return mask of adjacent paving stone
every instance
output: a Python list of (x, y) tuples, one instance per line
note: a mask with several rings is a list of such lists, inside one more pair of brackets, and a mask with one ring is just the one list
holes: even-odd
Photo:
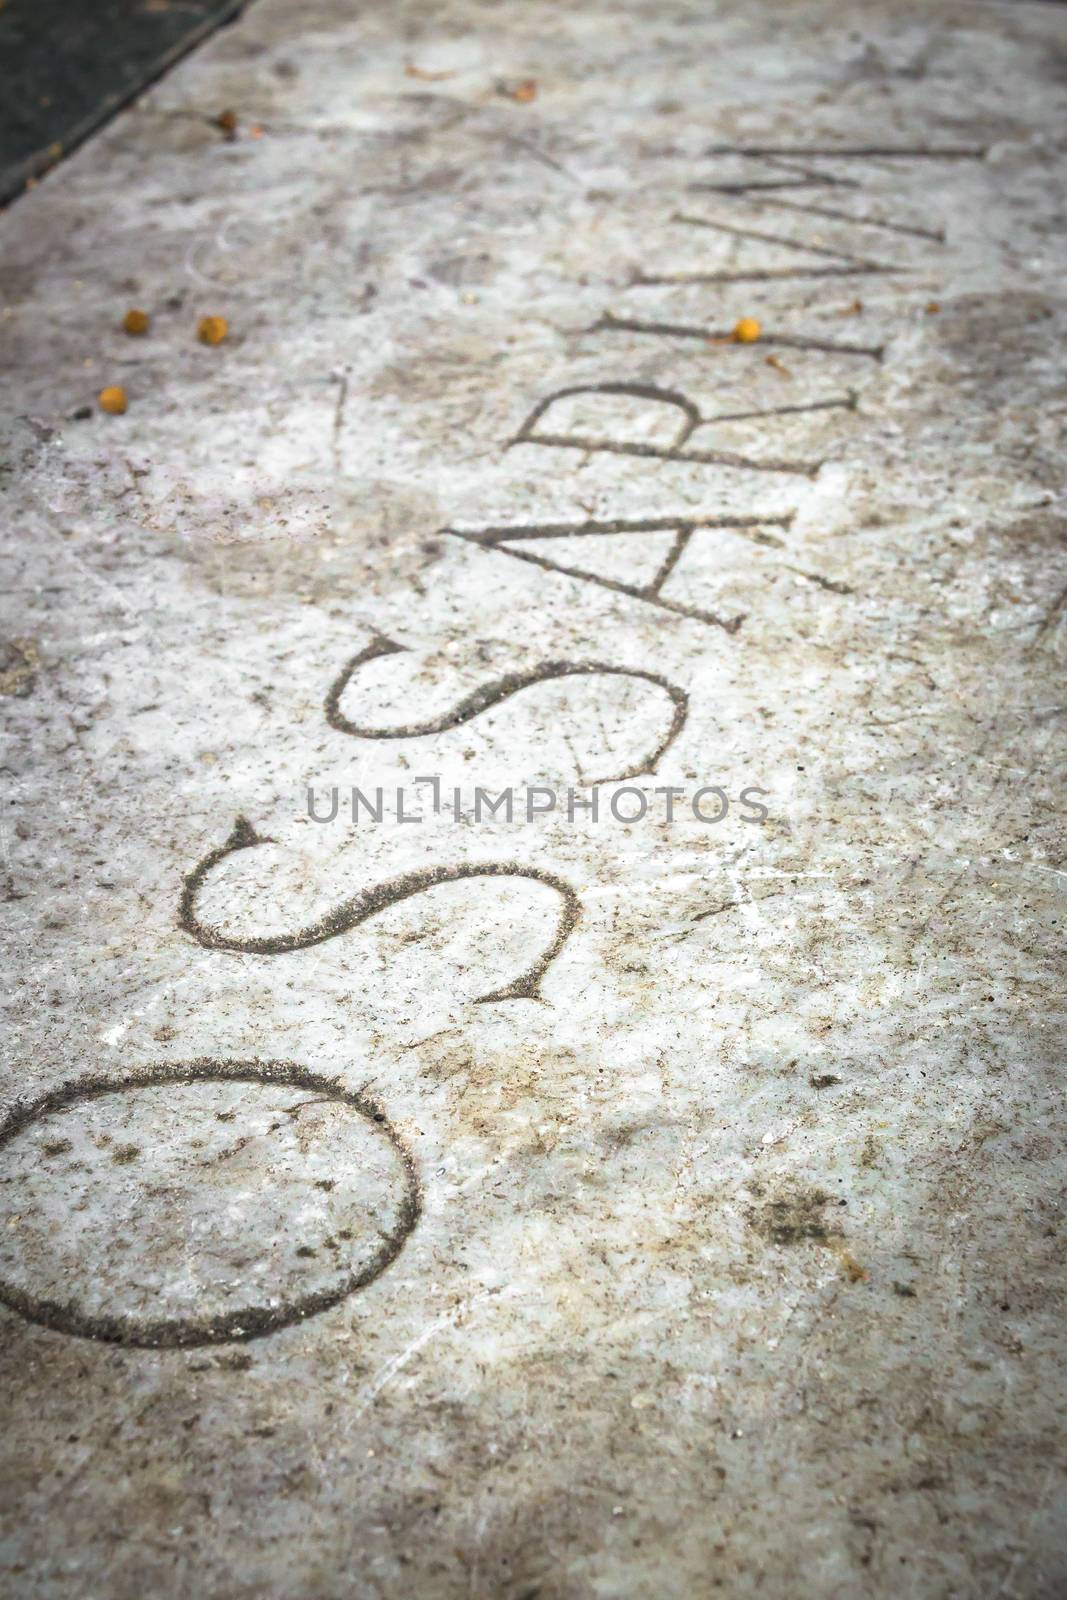
[[(1064, 531), (1063, 227), (1067, 20), (1061, 7), (1013, 3), (495, 6), (260, 1), (4, 217), (6, 496), (0, 684), (6, 729), (2, 885), (10, 921), (0, 1169), (5, 1585), (26, 1597), (477, 1597), (1045, 1597), (1063, 1589), (1062, 1078)], [(106, 386), (126, 391), (124, 414), (97, 408)], [(203, 317), (226, 319), (220, 343), (197, 337)]]
[(95, 0), (91, 6), (76, 0), (8, 0), (0, 10), (0, 54), (5, 66), (5, 94), (0, 104), (0, 202), (6, 202), (62, 158), (196, 44), (239, 9), (243, 0), (199, 0), (194, 4), (173, 3), (169, 0)]

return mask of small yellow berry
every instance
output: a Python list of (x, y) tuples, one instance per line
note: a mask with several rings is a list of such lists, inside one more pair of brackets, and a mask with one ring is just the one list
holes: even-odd
[(198, 338), (204, 344), (213, 346), (219, 344), (226, 338), (228, 331), (228, 321), (222, 316), (203, 316), (198, 323)]
[(108, 414), (117, 415), (125, 413), (127, 409), (127, 398), (126, 391), (120, 386), (108, 386), (101, 390), (98, 396), (98, 403), (102, 411)]
[(150, 323), (149, 315), (141, 309), (131, 308), (125, 314), (123, 321), (124, 332), (132, 336), (139, 336), (147, 333)]
[(744, 343), (753, 343), (759, 339), (761, 332), (761, 323), (753, 317), (744, 317), (737, 322), (733, 331), (733, 338), (735, 342)]

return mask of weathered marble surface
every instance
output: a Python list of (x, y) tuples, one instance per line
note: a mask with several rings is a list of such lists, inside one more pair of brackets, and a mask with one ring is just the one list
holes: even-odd
[[(1064, 262), (1067, 18), (1056, 5), (971, 3), (372, 5), (264, 0), (3, 218), (4, 474), (5, 1107), (42, 1105), (0, 1145), (2, 1325), (4, 1592), (25, 1597), (475, 1597), (1048, 1597), (1067, 1588), (1063, 1482), (1062, 1057), (1065, 331)], [(581, 820), (316, 826), (303, 815), (304, 784), (573, 782), (641, 766), (680, 702), (685, 724), (642, 784), (769, 789), (767, 824)], [(311, 948), (248, 954), (196, 940), (279, 939), (402, 874), (495, 860), (560, 879), (581, 909), (536, 998), (492, 1000), (552, 939), (560, 897), (537, 878), (462, 879), (414, 896)], [(698, 526), (657, 596), (635, 597), (673, 548), (669, 530), (526, 540), (523, 552), (612, 580), (567, 576), (443, 530), (737, 518), (742, 530)], [(563, 389), (624, 383), (669, 389), (715, 423), (672, 450), (680, 410), (604, 391), (558, 401), (536, 430), (647, 446), (646, 454), (513, 441), (538, 402)], [(546, 679), (442, 733), (374, 740), (344, 730), (443, 721), (463, 695), (551, 660), (631, 670)], [(757, 315), (767, 338), (749, 347), (602, 324), (605, 319), (721, 330)], [(719, 147), (808, 147), (819, 184), (747, 189), (798, 174)], [(270, 840), (208, 863), (183, 928), (182, 879), (226, 842), (237, 815)], [(246, 1341), (182, 1344), (254, 1304)], [(76, 415), (114, 381), (130, 393), (126, 416)], [(225, 314), (232, 337), (214, 350), (194, 338), (200, 314)], [(130, 303), (155, 313), (140, 343), (116, 330)], [(380, 634), (407, 648), (340, 676)], [(242, 124), (230, 142), (208, 120), (230, 106)], [(317, 1313), (283, 1327), (285, 1306), (311, 1296)], [(858, 147), (952, 156), (840, 156)]]

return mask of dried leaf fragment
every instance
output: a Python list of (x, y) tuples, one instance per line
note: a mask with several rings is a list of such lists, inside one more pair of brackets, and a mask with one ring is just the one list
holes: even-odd
[(455, 72), (447, 70), (437, 71), (423, 69), (410, 62), (404, 68), (406, 76), (422, 81), (433, 82), (442, 81), (455, 76)]
[(843, 1245), (834, 1243), (831, 1247), (839, 1262), (848, 1281), (855, 1284), (867, 1280), (869, 1275), (865, 1268), (861, 1265)]
[(527, 78), (514, 83), (502, 82), (497, 85), (497, 93), (520, 103), (529, 103), (536, 99), (538, 91), (537, 79)]

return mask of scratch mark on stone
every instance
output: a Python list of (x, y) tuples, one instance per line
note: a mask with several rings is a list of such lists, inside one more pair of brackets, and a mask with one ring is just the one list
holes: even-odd
[(385, 1388), (412, 1358), (443, 1331), (458, 1324), (461, 1318), (478, 1306), (492, 1299), (501, 1300), (512, 1298), (520, 1292), (516, 1286), (486, 1290), (467, 1299), (457, 1307), (434, 1320), (400, 1352), (389, 1360), (364, 1390), (361, 1400), (355, 1406), (353, 1416), (360, 1417), (371, 1407)]

